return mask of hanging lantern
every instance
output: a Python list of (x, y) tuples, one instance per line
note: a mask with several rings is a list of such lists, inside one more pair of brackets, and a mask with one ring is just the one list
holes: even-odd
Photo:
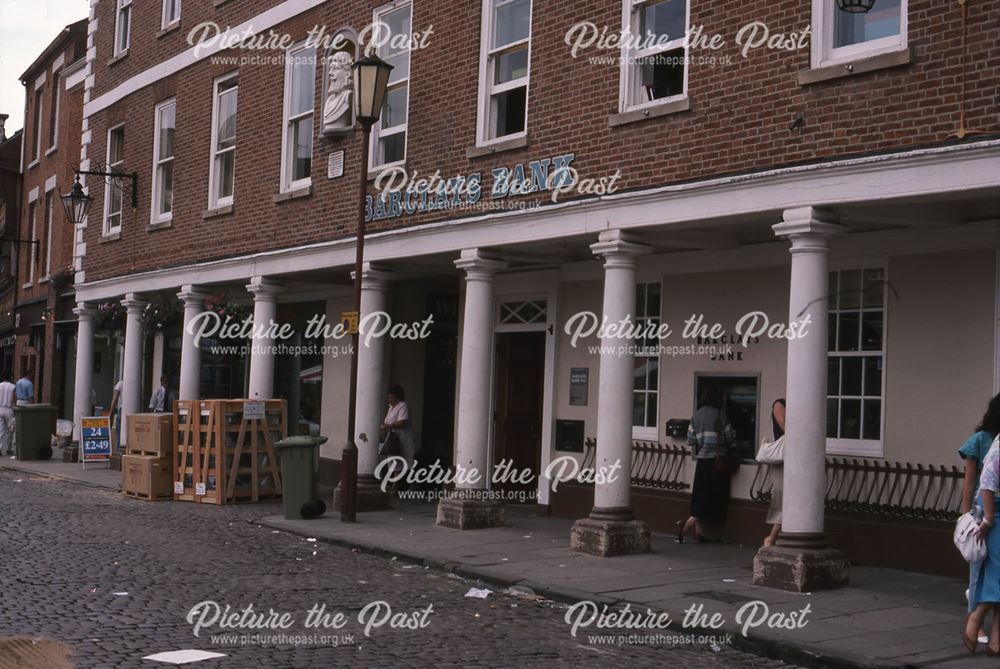
[(875, 0), (837, 0), (838, 9), (850, 13), (867, 13), (872, 9), (875, 3)]

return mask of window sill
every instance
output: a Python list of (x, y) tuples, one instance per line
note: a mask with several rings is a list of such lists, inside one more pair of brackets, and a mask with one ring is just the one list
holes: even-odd
[(180, 20), (178, 19), (167, 25), (162, 27), (155, 35), (155, 38), (159, 39), (167, 35), (176, 31), (180, 28)]
[(106, 243), (116, 241), (121, 239), (121, 232), (119, 231), (110, 233), (104, 234), (99, 238), (99, 243)]
[(405, 170), (406, 165), (406, 161), (404, 160), (399, 162), (381, 165), (369, 170), (367, 177), (367, 181), (374, 181), (386, 170)]
[(689, 97), (685, 96), (679, 99), (639, 109), (617, 113), (609, 116), (609, 127), (616, 127), (646, 120), (690, 111), (691, 106)]
[(38, 280), (39, 285), (50, 282), (50, 277), (47, 275), (42, 277)]
[(28, 282), (22, 285), (22, 289), (29, 289), (33, 287), (33, 283), (32, 282)]
[(207, 209), (202, 216), (203, 220), (207, 220), (219, 217), (230, 215), (234, 212), (234, 205), (232, 204), (225, 205)]
[(57, 151), (57, 146), (53, 146), (49, 148), (45, 152), (44, 156), (47, 158), (53, 154)]
[(481, 146), (478, 145), (467, 149), (466, 154), (468, 159), (476, 158), (491, 155), (497, 153), (519, 149), (529, 146), (529, 140), (527, 134), (525, 136)]
[(840, 63), (831, 64), (803, 71), (798, 74), (798, 84), (802, 86), (849, 77), (871, 72), (910, 64), (914, 58), (911, 49), (905, 48), (894, 51)]
[(163, 220), (151, 222), (147, 227), (147, 231), (154, 231), (158, 230), (165, 229), (172, 227), (172, 218), (168, 218)]
[(298, 199), (310, 197), (313, 193), (312, 185), (310, 183), (309, 185), (296, 187), (293, 189), (277, 193), (273, 198), (273, 202), (276, 204)]
[(213, 0), (213, 8), (217, 8), (231, 1), (229, 0)]
[(28, 168), (29, 170), (35, 167), (39, 164), (40, 160), (39, 158), (36, 158), (28, 164)]
[(106, 63), (106, 67), (110, 67), (118, 63), (127, 58), (130, 50), (126, 49), (113, 57), (113, 58)]

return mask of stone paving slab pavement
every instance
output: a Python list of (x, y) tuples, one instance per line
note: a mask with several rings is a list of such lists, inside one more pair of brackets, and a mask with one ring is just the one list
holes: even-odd
[[(798, 594), (753, 586), (751, 567), (755, 549), (743, 546), (678, 544), (670, 536), (654, 533), (651, 554), (606, 559), (569, 551), (570, 520), (540, 517), (525, 508), (506, 507), (507, 527), (462, 532), (433, 525), (433, 505), (413, 505), (382, 512), (358, 514), (358, 524), (343, 524), (335, 513), (310, 521), (290, 521), (278, 516), (261, 519), (262, 524), (317, 539), (437, 567), (499, 585), (529, 586), (540, 595), (571, 604), (582, 599), (667, 611), (676, 622), (692, 604), (703, 604), (705, 613), (719, 613), (727, 620), (722, 630), (736, 634), (736, 646), (800, 665), (822, 667), (994, 666), (981, 649), (978, 656), (967, 655), (960, 638), (965, 612), (964, 581), (869, 567), (852, 568), (852, 586), (836, 591)], [(809, 605), (808, 624), (799, 629), (750, 628), (744, 637), (736, 617), (740, 608), (755, 601), (766, 603), (769, 614), (798, 612)]]
[[(435, 505), (407, 503), (388, 511), (359, 514), (357, 524), (342, 523), (334, 512), (312, 521), (295, 521), (272, 515), (259, 520), (261, 524), (287, 532), (455, 573), (496, 586), (528, 586), (539, 595), (570, 604), (583, 600), (664, 611), (680, 622), (689, 606), (700, 604), (709, 615), (719, 613), (726, 621), (720, 631), (733, 634), (737, 648), (807, 667), (895, 667), (926, 666), (958, 668), (997, 665), (982, 652), (972, 657), (961, 647), (965, 583), (958, 580), (872, 567), (853, 567), (851, 586), (840, 590), (799, 594), (753, 586), (751, 566), (755, 549), (745, 546), (678, 544), (670, 536), (653, 533), (653, 553), (607, 559), (569, 551), (570, 520), (537, 516), (529, 507), (506, 507), (507, 526), (465, 532), (434, 526)], [(119, 490), (120, 473), (57, 462), (21, 462), (4, 460), (0, 467)], [(808, 624), (798, 629), (749, 628), (744, 636), (736, 619), (739, 609), (763, 601), (770, 614), (791, 614), (809, 606)]]

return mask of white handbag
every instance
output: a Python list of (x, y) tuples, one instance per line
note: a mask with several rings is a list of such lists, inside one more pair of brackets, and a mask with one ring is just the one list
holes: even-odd
[(982, 561), (987, 555), (987, 544), (977, 536), (977, 528), (979, 523), (971, 511), (960, 516), (956, 524), (953, 538), (953, 542), (966, 561), (972, 563)]
[(784, 444), (784, 435), (773, 441), (770, 441), (765, 438), (762, 442), (756, 456), (756, 461), (761, 464), (772, 465), (783, 464)]

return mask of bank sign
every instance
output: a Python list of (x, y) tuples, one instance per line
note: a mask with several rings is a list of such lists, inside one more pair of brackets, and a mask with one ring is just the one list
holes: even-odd
[[(380, 172), (374, 182), (379, 194), (366, 196), (365, 222), (385, 220), (436, 211), (472, 209), (482, 201), (484, 188), (482, 172), (442, 179), (439, 172), (426, 177), (419, 177), (416, 172), (409, 174), (402, 168), (390, 168)], [(492, 182), (489, 192), (490, 201), (499, 201), (507, 198), (541, 192), (566, 192), (577, 184), (576, 171), (571, 167), (576, 155), (571, 153), (518, 164), (512, 167), (502, 166), (493, 168), (490, 172)]]

